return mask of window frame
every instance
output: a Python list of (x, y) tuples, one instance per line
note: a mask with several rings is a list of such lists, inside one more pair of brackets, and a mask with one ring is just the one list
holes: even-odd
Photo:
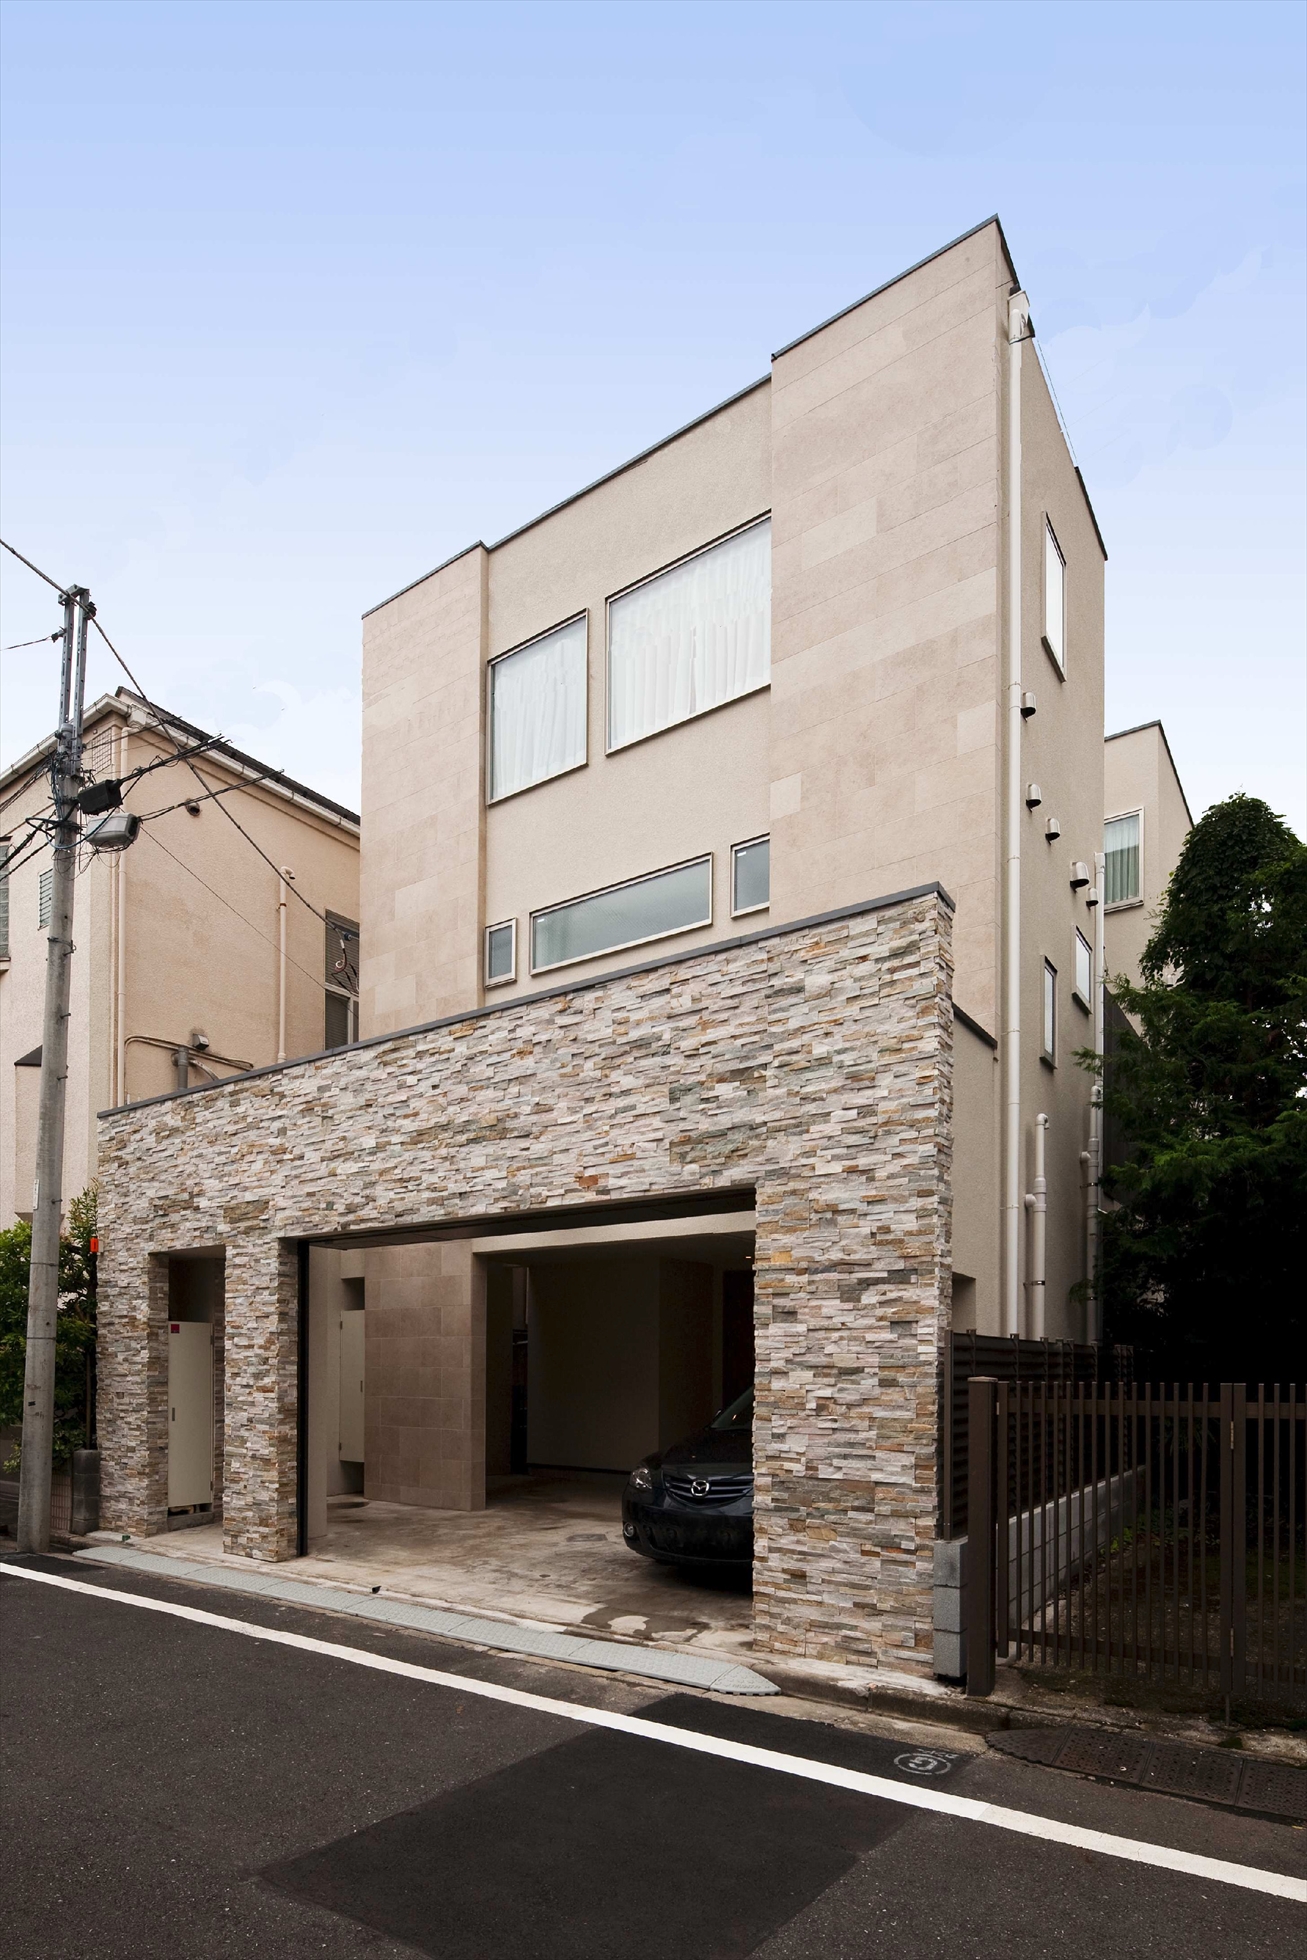
[(767, 899), (759, 904), (740, 906), (736, 903), (737, 891), (736, 868), (739, 853), (765, 842), (770, 848), (770, 833), (769, 831), (730, 845), (730, 893), (732, 918), (747, 917), (770, 908), (770, 849), (768, 853), (769, 873)]
[[(1079, 928), (1074, 928), (1075, 974), (1072, 989), (1072, 997), (1088, 1012), (1092, 1012), (1092, 996), (1094, 984), (1094, 948)], [(1082, 990), (1079, 984), (1080, 953), (1083, 948), (1088, 972), (1088, 991)]]
[[(1058, 970), (1054, 963), (1045, 956), (1042, 963), (1041, 1024), (1041, 1061), (1050, 1067), (1057, 1067), (1058, 1011)], [(1048, 1040), (1051, 1022), (1051, 1046)]]
[[(553, 973), (576, 965), (610, 957), (612, 954), (701, 930), (713, 924), (714, 908), (714, 853), (709, 851), (661, 866), (652, 871), (610, 884), (553, 904), (533, 909), (528, 916), (528, 941), (529, 971), (531, 976)], [(536, 920), (595, 898), (648, 882), (663, 875), (700, 864), (707, 864), (708, 915), (706, 919), (618, 943), (598, 951), (577, 955), (567, 960), (540, 966), (535, 961), (534, 930)]]
[[(1065, 680), (1067, 672), (1067, 561), (1050, 518), (1045, 511), (1044, 518), (1044, 557), (1042, 567), (1043, 580), (1041, 637), (1043, 646), (1056, 668), (1061, 678)], [(1057, 648), (1049, 637), (1048, 579), (1050, 550), (1055, 553), (1061, 568), (1061, 615)]]
[(604, 666), (604, 734), (606, 755), (619, 754), (698, 719), (770, 689), (770, 670), (768, 679), (742, 693), (618, 744), (614, 745), (611, 738), (611, 610), (613, 605), (666, 574), (676, 570), (722, 545), (764, 524), (771, 524), (773, 513), (770, 506), (766, 511), (643, 575), (610, 594), (605, 599)]
[[(547, 783), (556, 781), (587, 766), (589, 762), (589, 717), (590, 683), (589, 607), (583, 607), (542, 630), (488, 658), (485, 667), (484, 753), (485, 807), (497, 807)], [(493, 789), (494, 729), (494, 668), (583, 620), (585, 627), (584, 755), (580, 761), (497, 796)]]
[[(1144, 889), (1145, 812), (1143, 805), (1110, 814), (1104, 818), (1104, 909), (1106, 913), (1114, 913), (1145, 904)], [(1106, 886), (1106, 842), (1105, 833), (1107, 824), (1120, 821), (1133, 816), (1138, 822), (1138, 891), (1136, 896), (1107, 903), (1105, 898)]]
[[(347, 1041), (339, 1046), (351, 1046), (359, 1040), (359, 989), (333, 984), (329, 965), (323, 982), (325, 995), (345, 1002), (348, 1034)], [(344, 916), (329, 910), (325, 916), (325, 926), (328, 934), (334, 929), (354, 935), (356, 955), (360, 941), (360, 925)], [(336, 1052), (324, 1047), (324, 1052)], [(324, 1015), (324, 1042), (326, 1032)]]
[[(517, 921), (515, 917), (485, 925), (483, 939), (483, 986), (487, 990), (513, 984), (517, 981), (518, 936)], [(506, 975), (490, 976), (490, 946), (492, 933), (502, 930), (506, 927), (511, 929), (511, 945), (510, 970)]]

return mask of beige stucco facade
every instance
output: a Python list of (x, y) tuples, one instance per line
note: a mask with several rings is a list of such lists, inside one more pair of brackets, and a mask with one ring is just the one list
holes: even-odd
[(1157, 909), (1193, 821), (1161, 721), (1155, 721), (1108, 736), (1105, 745), (1105, 820), (1137, 813), (1140, 819), (1140, 897), (1108, 907), (1105, 917), (1106, 972), (1138, 984), (1140, 958), (1155, 926)]
[[(493, 547), (479, 544), (368, 614), (364, 626), (362, 1030), (379, 1033), (540, 988), (525, 953), (533, 911), (711, 851), (713, 920), (680, 938), (687, 950), (731, 937), (730, 847), (762, 833), (771, 835), (770, 921), (779, 924), (936, 879), (955, 900), (956, 997), (975, 1062), (960, 1068), (958, 1271), (973, 1281), (977, 1325), (999, 1328), (998, 1185), (1004, 827), (1008, 300), (1016, 279), (997, 223), (987, 224), (774, 357), (770, 375), (644, 456)], [(1072, 860), (1092, 860), (1101, 842), (1104, 550), (1031, 341), (1021, 370), (1022, 685), (1038, 702), (1022, 729), (1021, 778), (1040, 782), (1044, 801), (1022, 816), (1022, 1133), (1027, 1176), (1036, 1115), (1050, 1117), (1049, 1333), (1080, 1334), (1084, 1313), (1069, 1297), (1084, 1274), (1089, 1081), (1072, 1056), (1091, 1036), (1071, 993), (1077, 927), (1093, 942), (1091, 909), (1069, 881)], [(608, 603), (614, 594), (765, 514), (771, 517), (771, 685), (609, 754), (605, 746)], [(581, 614), (588, 638), (587, 755), (582, 765), (497, 803), (487, 799), (488, 664), (499, 655)], [(1051, 522), (1068, 565), (1065, 672), (1042, 646), (1044, 533)], [(488, 994), (482, 966), (485, 927), (517, 920), (517, 979)], [(1044, 959), (1058, 969), (1059, 1053), (1040, 1060)], [(621, 948), (579, 966), (587, 978), (639, 957)], [(1057, 843), (1044, 840), (1050, 813), (1061, 824)]]
[[(280, 950), (278, 865), (293, 871), (295, 888), (318, 910), (358, 921), (358, 821), (353, 814), (276, 774), (259, 776), (262, 766), (221, 745), (195, 758), (202, 783), (184, 762), (171, 762), (129, 785), (125, 807), (143, 814), (182, 804), (146, 824), (130, 850), (111, 856), (84, 852), (76, 887), (63, 1188), (67, 1200), (96, 1174), (98, 1111), (170, 1091), (178, 1082), (176, 1050), (188, 1049), (188, 1076), (194, 1083), (277, 1060), (283, 971)], [(0, 1223), (31, 1212), (40, 1067), (24, 1060), (41, 1050), (47, 932), (40, 922), (40, 878), (51, 862), (48, 848), (18, 865), (9, 876), (8, 954), (0, 973)], [(325, 927), (316, 914), (291, 896), (286, 907), (285, 1053), (300, 1056), (325, 1047)], [(86, 720), (86, 764), (97, 780), (120, 777), (177, 753), (151, 713), (124, 692), (95, 703)], [(42, 772), (4, 813), (14, 855), (32, 816), (48, 804), (48, 781)], [(0, 797), (14, 795), (42, 760), (39, 748), (0, 777)], [(266, 865), (205, 790), (220, 789), (240, 824), (273, 864)], [(180, 745), (193, 745), (199, 731), (171, 723)]]

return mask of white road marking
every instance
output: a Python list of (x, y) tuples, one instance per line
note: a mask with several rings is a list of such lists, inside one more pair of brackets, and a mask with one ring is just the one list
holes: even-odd
[(152, 1612), (498, 1702), (760, 1768), (1116, 1858), (1306, 1903), (1307, 1880), (1104, 1832), (919, 1785), (902, 1784), (878, 1776), (751, 1745), (726, 1740), (621, 1713), (549, 1698), (471, 1677), (457, 1675), (276, 1628), (270, 1628), (186, 1606), (0, 1562), (1, 1574)]

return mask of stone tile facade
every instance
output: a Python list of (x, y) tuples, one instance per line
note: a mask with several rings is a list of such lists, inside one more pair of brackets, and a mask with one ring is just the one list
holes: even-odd
[(949, 901), (933, 887), (273, 1070), (102, 1118), (100, 1425), (105, 1525), (140, 1534), (163, 1528), (166, 1497), (161, 1361), (167, 1326), (160, 1254), (218, 1246), (226, 1249), (225, 1527), (228, 1550), (268, 1561), (293, 1556), (296, 1539), (297, 1403), (297, 1243), (316, 1236), (435, 1226), (577, 1206), (753, 1189), (756, 1195), (757, 1473), (755, 1631), (762, 1650), (931, 1671), (937, 1356), (949, 1309), (952, 1011)]

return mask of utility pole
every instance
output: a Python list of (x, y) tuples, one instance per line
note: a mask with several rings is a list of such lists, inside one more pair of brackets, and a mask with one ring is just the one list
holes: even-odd
[(73, 587), (61, 594), (64, 616), (62, 636), (61, 708), (51, 772), (55, 808), (53, 866), (40, 1079), (36, 1183), (34, 1192), (18, 1523), (18, 1550), (43, 1554), (49, 1550), (63, 1156), (76, 854), (79, 840), (82, 737), (88, 626), (95, 609), (85, 588)]

